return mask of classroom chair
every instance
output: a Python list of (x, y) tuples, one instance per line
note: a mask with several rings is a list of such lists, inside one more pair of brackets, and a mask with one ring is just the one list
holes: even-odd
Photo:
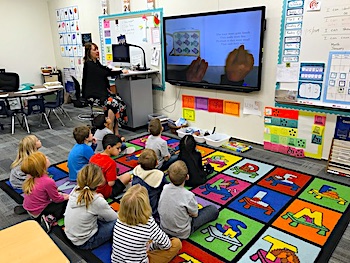
[(88, 114), (79, 114), (78, 117), (81, 120), (87, 120), (91, 122), (91, 127), (95, 126), (94, 125), (93, 121), (95, 116), (96, 116), (99, 114), (104, 114), (103, 108), (97, 104), (96, 104), (92, 98), (82, 98), (81, 95), (81, 91), (80, 84), (76, 78), (72, 77), (74, 83), (75, 89), (75, 94), (76, 100), (80, 102), (79, 105), (81, 103), (90, 107), (90, 113)]
[[(12, 111), (8, 109), (8, 106), (5, 100), (0, 100), (0, 118), (7, 118), (12, 116)], [(0, 129), (3, 130), (4, 130), (4, 127), (2, 123), (0, 123)]]
[(28, 126), (28, 121), (27, 117), (31, 115), (38, 114), (40, 114), (40, 120), (39, 127), (41, 124), (44, 117), (49, 129), (52, 129), (51, 125), (48, 119), (45, 108), (44, 99), (42, 98), (35, 98), (37, 99), (32, 99), (28, 100), (28, 104), (26, 109), (22, 108), (22, 111), (21, 109), (20, 113), (22, 116), (22, 125), (24, 123), (28, 133), (30, 133), (29, 124)]
[(68, 117), (71, 121), (72, 120), (68, 113), (66, 111), (63, 107), (64, 101), (64, 91), (63, 89), (56, 91), (56, 97), (55, 101), (46, 102), (45, 100), (44, 106), (45, 104), (45, 109), (48, 109), (47, 113), (48, 119), (52, 111), (54, 114), (60, 122), (62, 126), (65, 126), (61, 119), (57, 113), (56, 110), (60, 111), (63, 115), (64, 116)]

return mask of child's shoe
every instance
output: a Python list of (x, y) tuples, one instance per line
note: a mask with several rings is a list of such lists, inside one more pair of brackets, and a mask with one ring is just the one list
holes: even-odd
[(23, 207), (22, 205), (17, 205), (19, 206), (15, 206), (14, 209), (14, 213), (18, 215), (26, 214), (27, 212)]
[(136, 149), (134, 148), (136, 147), (128, 147), (124, 149), (124, 150), (120, 153), (124, 155), (127, 154), (128, 155), (134, 153)]
[(50, 215), (44, 216), (46, 215), (42, 215), (41, 218), (41, 224), (42, 228), (47, 232), (45, 233), (49, 233), (50, 232), (52, 227), (56, 222), (56, 218), (54, 216)]

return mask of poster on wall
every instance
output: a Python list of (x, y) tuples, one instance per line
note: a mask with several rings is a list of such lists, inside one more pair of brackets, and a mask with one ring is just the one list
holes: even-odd
[(130, 0), (122, 0), (123, 12), (130, 12), (131, 11), (130, 8)]
[(82, 34), (81, 35), (81, 39), (83, 47), (86, 43), (90, 43), (92, 42), (92, 38), (91, 33), (84, 33)]
[(301, 108), (305, 105), (314, 107), (323, 108), (332, 111), (346, 110), (350, 109), (350, 42), (348, 36), (350, 13), (346, 10), (350, 10), (350, 4), (348, 0), (339, 0), (335, 1), (331, 0), (315, 1), (283, 0), (282, 18), (281, 25), (276, 84), (275, 100), (278, 106), (287, 108), (290, 103), (297, 108)]
[(78, 48), (82, 43), (80, 39), (79, 11), (77, 6), (71, 6), (63, 8), (56, 10), (56, 14), (57, 30), (59, 35), (59, 39), (60, 51), (62, 57), (68, 57), (72, 58), (71, 61), (75, 61), (72, 57), (78, 57), (80, 52), (73, 52), (78, 50)]
[(321, 159), (322, 155), (326, 118), (325, 114), (316, 113), (303, 111), (286, 109), (270, 107), (266, 107), (264, 113), (264, 149), (289, 155), (300, 158), (307, 157)]

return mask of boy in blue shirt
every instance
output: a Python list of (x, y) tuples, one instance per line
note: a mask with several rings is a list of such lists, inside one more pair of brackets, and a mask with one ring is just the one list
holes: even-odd
[[(77, 143), (73, 147), (68, 156), (68, 160), (69, 178), (72, 181), (76, 181), (77, 177), (77, 174), (82, 167), (89, 163), (90, 158), (94, 155), (94, 152), (97, 145), (96, 140), (91, 133), (91, 129), (87, 126), (82, 126), (74, 128), (73, 135)], [(93, 143), (90, 145), (88, 144)]]

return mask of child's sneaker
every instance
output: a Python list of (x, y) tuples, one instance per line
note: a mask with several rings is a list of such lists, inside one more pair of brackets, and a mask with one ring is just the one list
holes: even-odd
[(135, 147), (128, 147), (122, 151), (121, 154), (125, 155), (126, 153), (128, 155), (134, 153), (136, 151)]
[(41, 218), (41, 224), (42, 228), (47, 232), (45, 233), (49, 233), (50, 232), (52, 227), (56, 222), (56, 218), (54, 216), (50, 215), (44, 216), (46, 215), (42, 215)]

